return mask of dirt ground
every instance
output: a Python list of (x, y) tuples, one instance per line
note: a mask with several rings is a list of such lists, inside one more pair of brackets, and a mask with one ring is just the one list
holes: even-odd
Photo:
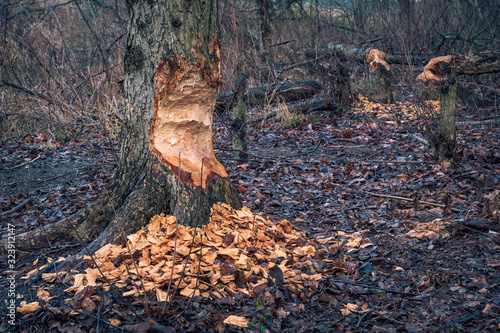
[[(175, 297), (171, 312), (167, 317), (161, 315), (162, 305), (150, 294), (147, 313), (142, 299), (122, 298), (110, 291), (96, 290), (99, 307), (91, 312), (75, 312), (71, 307), (72, 294), (63, 291), (73, 282), (48, 283), (42, 280), (29, 286), (23, 276), (50, 260), (76, 253), (83, 247), (78, 242), (53, 244), (49, 247), (19, 254), (14, 267), (9, 269), (7, 256), (0, 257), (0, 292), (2, 321), (0, 332), (150, 332), (232, 332), (236, 331), (285, 332), (490, 332), (500, 331), (500, 241), (498, 223), (487, 210), (488, 202), (500, 187), (500, 137), (498, 123), (458, 126), (459, 163), (456, 167), (434, 164), (431, 149), (417, 138), (426, 138), (429, 131), (411, 103), (384, 106), (361, 100), (358, 107), (346, 110), (340, 117), (337, 113), (319, 112), (300, 119), (298, 127), (285, 127), (280, 122), (266, 121), (255, 123), (249, 129), (250, 161), (243, 163), (232, 160), (230, 152), (231, 136), (226, 119), (216, 119), (215, 142), (219, 160), (224, 163), (246, 206), (256, 213), (271, 217), (276, 222), (286, 219), (309, 238), (332, 237), (346, 241), (334, 248), (325, 248), (319, 260), (336, 261), (340, 268), (314, 285), (305, 286), (299, 293), (291, 292), (287, 284), (278, 284), (249, 295), (238, 293), (225, 298)], [(77, 137), (55, 139), (36, 134), (30, 137), (6, 140), (0, 143), (0, 192), (1, 214), (30, 199), (26, 205), (1, 218), (2, 235), (8, 234), (10, 224), (20, 233), (70, 215), (93, 200), (109, 182), (115, 165), (119, 142), (108, 140), (99, 133), (83, 132)], [(41, 308), (30, 314), (17, 313), (15, 325), (9, 324), (7, 303), (11, 276), (15, 277), (16, 303), (40, 301)], [(485, 116), (498, 116), (499, 110), (494, 108), (479, 110), (462, 107), (458, 112), (458, 121), (478, 120)], [(248, 318), (251, 325), (244, 329), (224, 322), (230, 314)], [(48, 290), (56, 298), (40, 300), (37, 294), (40, 289)], [(140, 324), (139, 317), (145, 318), (146, 323)]]

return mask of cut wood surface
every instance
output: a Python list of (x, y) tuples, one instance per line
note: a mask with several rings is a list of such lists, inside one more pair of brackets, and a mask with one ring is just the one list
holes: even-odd
[(380, 50), (376, 49), (372, 49), (365, 53), (365, 58), (367, 62), (368, 62), (370, 67), (370, 71), (373, 71), (378, 69), (382, 66), (388, 71), (390, 71), (390, 68), (386, 61), (387, 54), (384, 52)]

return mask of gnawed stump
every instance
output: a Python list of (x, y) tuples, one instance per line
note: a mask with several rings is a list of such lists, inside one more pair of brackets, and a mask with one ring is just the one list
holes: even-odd
[(365, 53), (365, 58), (369, 65), (369, 87), (368, 92), (372, 98), (381, 103), (394, 103), (394, 98), (391, 83), (391, 78), (390, 67), (385, 60), (387, 55), (386, 53), (377, 49), (372, 49)]

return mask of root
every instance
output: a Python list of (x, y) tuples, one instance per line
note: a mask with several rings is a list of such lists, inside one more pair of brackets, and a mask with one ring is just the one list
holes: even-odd
[[(158, 214), (160, 210), (164, 210), (164, 207), (159, 207), (158, 203), (162, 201), (160, 196), (155, 197), (146, 191), (146, 189), (140, 189), (131, 193), (124, 202), (122, 206), (117, 209), (115, 215), (98, 237), (78, 253), (63, 261), (50, 265), (36, 274), (28, 283), (33, 284), (39, 281), (42, 275), (53, 271), (57, 272), (66, 267), (74, 267), (83, 260), (84, 255), (90, 256), (97, 250), (106, 244), (111, 243), (115, 244), (126, 241), (123, 237), (125, 237), (129, 234), (134, 232), (147, 223), (154, 215)], [(78, 232), (76, 236), (81, 242), (89, 239), (83, 239), (84, 234)], [(116, 207), (112, 207), (110, 212), (113, 214)], [(107, 220), (112, 216), (109, 215)]]
[[(60, 242), (69, 241), (79, 238), (74, 233), (78, 233), (84, 237), (84, 240), (88, 240), (100, 233), (105, 228), (107, 223), (113, 212), (113, 201), (109, 197), (104, 195), (92, 203), (87, 207), (83, 209), (71, 216), (28, 232), (16, 236), (16, 250), (25, 251), (32, 251), (33, 249)], [(0, 246), (0, 254), (5, 254), (8, 249), (4, 246)], [(2, 244), (7, 244), (6, 239), (2, 239)]]

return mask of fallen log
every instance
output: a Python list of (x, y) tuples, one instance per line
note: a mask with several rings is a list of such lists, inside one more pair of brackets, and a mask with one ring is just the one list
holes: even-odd
[[(365, 62), (365, 54), (370, 52), (374, 48), (370, 47), (361, 47), (359, 48), (347, 46), (341, 44), (330, 43), (328, 46), (328, 52), (335, 54), (342, 54), (353, 60), (355, 60), (361, 63)], [(424, 64), (429, 62), (430, 58), (417, 56), (403, 55), (386, 55), (385, 61), (389, 64), (408, 64), (409, 62), (412, 64)]]
[[(330, 99), (313, 99), (315, 100), (310, 100), (298, 103), (290, 104), (286, 106), (290, 109), (293, 109), (299, 111), (304, 114), (306, 114), (318, 111), (328, 111), (326, 110), (336, 111), (341, 109), (343, 105), (338, 105), (333, 103)], [(264, 121), (271, 118), (275, 117), (277, 113), (276, 111), (271, 111), (265, 115), (253, 118), (247, 121), (247, 124), (251, 124), (256, 123), (260, 121)]]
[[(363, 47), (359, 48), (347, 46), (339, 44), (330, 43), (327, 48), (319, 49), (306, 49), (296, 53), (297, 56), (301, 56), (305, 58), (305, 60), (298, 63), (291, 63), (276, 72), (280, 73), (298, 67), (334, 57), (340, 58), (344, 60), (351, 60), (363, 64), (365, 63), (365, 54), (372, 50), (372, 47)], [(406, 55), (387, 55), (385, 61), (389, 64), (398, 64), (407, 65), (410, 63), (414, 65), (423, 65), (429, 62), (432, 58)]]
[[(300, 80), (302, 81), (280, 83), (276, 84), (254, 87), (246, 89), (245, 93), (246, 97), (246, 102), (251, 106), (267, 103), (271, 104), (277, 100), (287, 102), (310, 98), (322, 89), (322, 87), (316, 80)], [(222, 92), (217, 95), (216, 110), (220, 115), (228, 109), (228, 106), (234, 98), (234, 94), (233, 90), (228, 92)]]
[(452, 72), (452, 68), (456, 73), (456, 75), (475, 75), (489, 73), (500, 72), (500, 52), (496, 53), (488, 53), (470, 56), (452, 55), (437, 57), (430, 60), (428, 64), (424, 67), (424, 71), (416, 79), (424, 83), (445, 81), (447, 76)]

